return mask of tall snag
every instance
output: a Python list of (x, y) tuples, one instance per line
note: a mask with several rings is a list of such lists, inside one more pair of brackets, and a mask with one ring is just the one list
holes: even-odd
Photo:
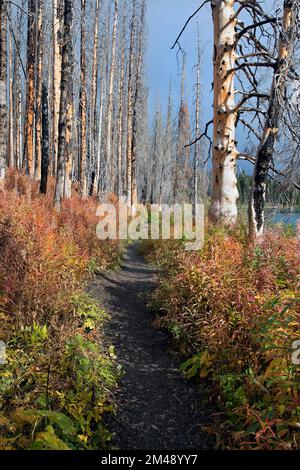
[(42, 147), (41, 152), (42, 150), (41, 161), (41, 174), (40, 191), (43, 195), (47, 193), (48, 174), (49, 164), (49, 127), (48, 104), (48, 93), (47, 88), (45, 84), (42, 84), (42, 96), (41, 100), (42, 112)]
[(30, 176), (34, 176), (34, 127), (35, 105), (35, 73), (36, 51), (36, 0), (29, 0), (28, 7), (27, 43), (27, 56), (26, 79), (26, 99), (25, 122), (25, 137), (24, 160), (24, 164), (26, 171)]
[(43, 37), (43, 8), (44, 10), (43, 0), (38, 0), (37, 34), (37, 65), (36, 88), (36, 106), (35, 113), (36, 117), (35, 122), (36, 160), (34, 169), (36, 178), (39, 179), (41, 178), (41, 170), (42, 148), (42, 104), (43, 62), (43, 54), (44, 50)]
[(86, 130), (87, 122), (87, 95), (86, 72), (86, 0), (81, 0), (81, 39), (80, 66), (81, 70), (80, 89), (79, 111), (80, 115), (80, 173), (79, 177), (81, 188), (81, 194), (83, 198), (86, 198), (88, 194), (87, 175), (87, 134)]
[(73, 13), (73, 0), (64, 0), (64, 15), (63, 36), (62, 55), (61, 78), (61, 89), (60, 100), (59, 123), (58, 152), (56, 182), (55, 189), (54, 204), (56, 209), (60, 210), (62, 197), (64, 193), (65, 171), (65, 164), (67, 157), (69, 138), (70, 115), (72, 107), (72, 76), (71, 72), (72, 68), (72, 37), (71, 32)]
[(235, 141), (236, 112), (232, 112), (235, 108), (234, 72), (229, 72), (234, 69), (236, 57), (236, 52), (235, 48), (236, 42), (235, 26), (237, 21), (234, 9), (235, 0), (216, 0), (211, 2), (214, 27), (214, 112), (213, 122), (214, 124), (213, 141), (213, 190), (212, 201), (210, 211), (210, 217), (213, 222), (220, 222), (234, 224), (237, 218), (237, 202), (238, 196), (236, 172), (236, 167), (237, 151)]
[(266, 195), (266, 188), (268, 175), (278, 137), (281, 114), (282, 101), (284, 97), (288, 76), (291, 71), (291, 66), (293, 47), (293, 41), (296, 37), (298, 33), (296, 27), (296, 12), (298, 0), (284, 0), (284, 9), (282, 29), (279, 42), (277, 60), (275, 65), (274, 74), (266, 120), (260, 144), (257, 153), (252, 186), (252, 190), (249, 211), (249, 226), (250, 238), (253, 240), (262, 236), (264, 229), (264, 210)]
[(137, 4), (136, 0), (133, 0), (132, 9), (132, 14), (130, 26), (130, 42), (129, 61), (128, 80), (127, 103), (127, 140), (126, 163), (126, 179), (127, 201), (130, 206), (132, 202), (132, 144), (133, 124), (132, 120), (133, 112), (133, 85), (134, 63), (135, 40), (136, 16), (136, 10)]
[(118, 19), (118, 0), (115, 0), (115, 8), (112, 37), (111, 54), (110, 74), (109, 81), (108, 105), (107, 116), (107, 128), (106, 151), (106, 159), (108, 167), (108, 179), (109, 189), (113, 191), (114, 185), (114, 158), (113, 137), (112, 133), (113, 113), (113, 95), (114, 87), (115, 67), (116, 45), (116, 39)]
[(7, 128), (8, 124), (7, 119), (7, 99), (6, 97), (7, 71), (7, 4), (5, 0), (0, 0), (0, 189), (3, 189), (5, 176), (7, 155)]
[(138, 113), (139, 101), (142, 85), (142, 73), (143, 59), (144, 37), (145, 20), (146, 8), (146, 4), (145, 0), (143, 0), (142, 6), (140, 24), (138, 52), (137, 62), (136, 69), (136, 76), (135, 91), (133, 103), (132, 133), (132, 140), (131, 163), (131, 204), (135, 206), (138, 202), (137, 179), (137, 151), (138, 129)]

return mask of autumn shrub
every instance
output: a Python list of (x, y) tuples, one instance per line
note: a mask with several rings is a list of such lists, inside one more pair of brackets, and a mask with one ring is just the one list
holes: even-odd
[(60, 214), (53, 209), (51, 186), (48, 196), (39, 196), (37, 183), (29, 183), (27, 178), (11, 172), (6, 180), (6, 191), (1, 194), (0, 205), (0, 339), (7, 344), (7, 362), (0, 367), (0, 448), (11, 449), (34, 448), (48, 449), (81, 448), (85, 449), (105, 447), (110, 437), (103, 424), (103, 414), (113, 411), (113, 402), (109, 394), (118, 376), (113, 351), (102, 346), (101, 333), (105, 314), (84, 292), (88, 280), (94, 271), (99, 271), (118, 259), (121, 247), (116, 243), (99, 241), (96, 235), (96, 203), (93, 199), (82, 202), (76, 195), (64, 203)]
[(218, 423), (217, 432), (220, 446), (234, 448), (300, 448), (299, 433), (292, 431), (300, 427), (299, 368), (291, 362), (292, 343), (300, 337), (299, 325), (300, 315), (299, 274), (300, 257), (299, 242), (295, 234), (285, 234), (278, 228), (269, 231), (260, 245), (252, 246), (248, 244), (245, 226), (240, 226), (235, 230), (215, 228), (209, 229), (203, 249), (198, 252), (186, 252), (181, 242), (151, 242), (147, 247), (149, 259), (161, 265), (159, 284), (151, 301), (152, 307), (161, 311), (155, 323), (169, 329), (186, 355), (190, 356), (181, 368), (188, 378), (197, 377), (208, 385), (223, 414), (222, 424)]

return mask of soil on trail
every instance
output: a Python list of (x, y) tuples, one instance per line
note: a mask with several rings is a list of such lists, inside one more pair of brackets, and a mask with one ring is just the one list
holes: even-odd
[(119, 363), (123, 366), (124, 374), (120, 382), (116, 398), (118, 409), (117, 415), (109, 425), (110, 430), (114, 433), (114, 444), (121, 450), (175, 450), (190, 449), (199, 450), (211, 447), (207, 434), (201, 432), (201, 426), (208, 422), (210, 411), (201, 407), (200, 391), (196, 385), (185, 380), (178, 370), (181, 358), (172, 350), (169, 335), (156, 330), (152, 326), (153, 316), (146, 307), (146, 295), (155, 285), (155, 269), (145, 263), (139, 253), (138, 244), (127, 246), (120, 271), (114, 272), (108, 271), (96, 278), (91, 287), (92, 294), (99, 300), (107, 312), (111, 314), (111, 319), (104, 334), (115, 347)]

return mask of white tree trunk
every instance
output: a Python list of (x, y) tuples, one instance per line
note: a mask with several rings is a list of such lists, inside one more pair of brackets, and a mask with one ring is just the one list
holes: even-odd
[(52, 156), (53, 154), (52, 169), (53, 175), (56, 175), (56, 171), (58, 151), (58, 125), (59, 119), (60, 99), (61, 89), (60, 91), (61, 69), (61, 48), (60, 44), (61, 40), (60, 36), (61, 34), (61, 25), (62, 21), (60, 15), (61, 11), (60, 6), (60, 0), (53, 0), (53, 90), (52, 117), (52, 127)]
[(7, 60), (6, 56), (7, 50), (7, 20), (6, 11), (7, 5), (4, 0), (0, 0), (0, 190), (3, 189), (4, 185), (6, 167), (7, 151), (7, 109), (6, 86)]
[(118, 19), (118, 0), (115, 0), (115, 9), (113, 29), (112, 36), (111, 57), (110, 72), (109, 84), (108, 107), (108, 111), (107, 132), (106, 151), (106, 155), (108, 167), (108, 172), (109, 178), (108, 182), (110, 191), (114, 189), (114, 163), (113, 140), (112, 132), (113, 110), (113, 95), (114, 87), (115, 67), (116, 39)]
[(227, 72), (234, 68), (236, 59), (235, 42), (235, 30), (236, 20), (234, 14), (234, 0), (215, 0), (212, 4), (212, 8), (214, 28), (214, 117), (213, 154), (213, 192), (210, 213), (211, 220), (218, 223), (235, 224), (237, 217), (237, 202), (238, 196), (236, 172), (236, 164), (237, 154), (235, 138), (236, 113), (232, 112), (235, 106), (234, 95), (234, 74)]

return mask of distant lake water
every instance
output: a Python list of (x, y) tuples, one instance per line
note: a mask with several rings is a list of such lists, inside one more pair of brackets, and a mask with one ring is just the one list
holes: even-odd
[(282, 210), (271, 209), (267, 209), (266, 212), (266, 218), (268, 223), (275, 224), (283, 224), (290, 225), (296, 227), (297, 222), (300, 221), (300, 209), (297, 209), (291, 212), (287, 210), (286, 211)]

